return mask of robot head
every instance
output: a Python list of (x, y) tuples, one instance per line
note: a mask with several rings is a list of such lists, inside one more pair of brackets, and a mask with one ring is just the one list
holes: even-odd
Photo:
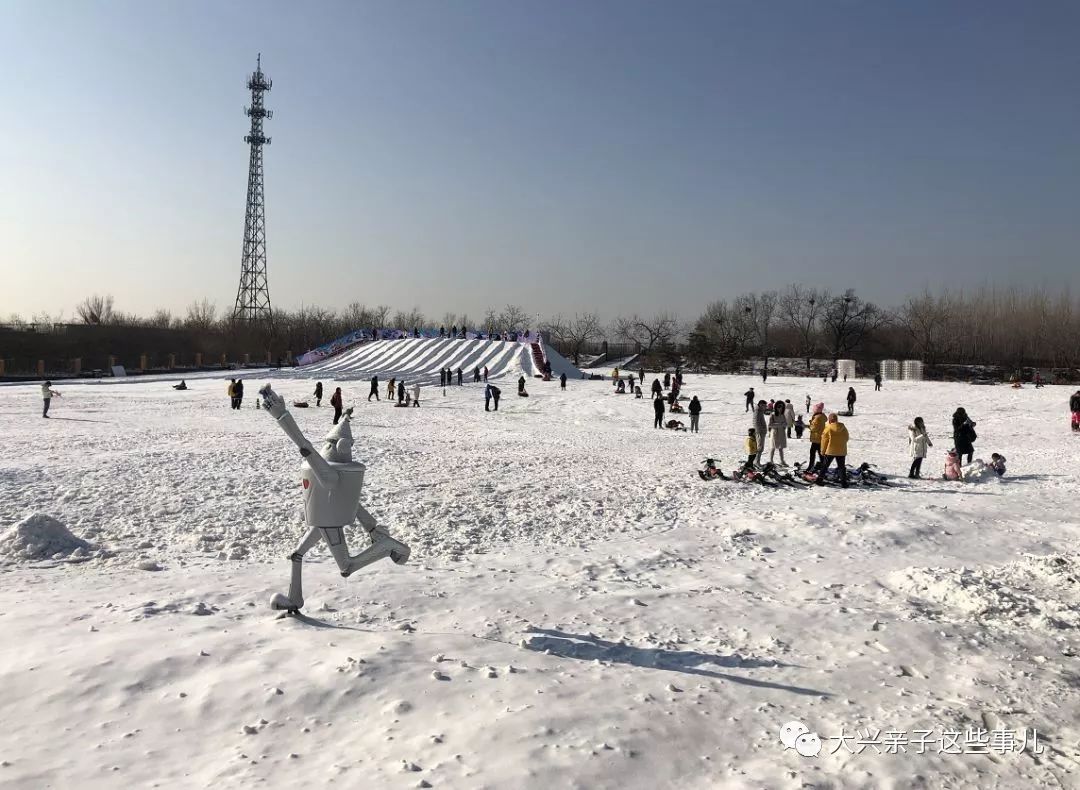
[(351, 413), (347, 413), (339, 424), (333, 427), (325, 437), (323, 446), (318, 453), (327, 461), (333, 463), (347, 463), (352, 461), (352, 454), (353, 438), (350, 425), (351, 419)]

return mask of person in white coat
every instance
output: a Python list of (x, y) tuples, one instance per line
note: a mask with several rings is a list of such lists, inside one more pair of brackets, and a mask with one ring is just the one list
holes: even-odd
[(768, 422), (768, 431), (770, 438), (770, 463), (778, 450), (780, 455), (780, 466), (787, 466), (784, 456), (784, 450), (786, 446), (786, 433), (788, 425), (785, 406), (778, 402), (773, 413)]
[(419, 407), (420, 403), (420, 387), (419, 383), (414, 383), (413, 387), (412, 398), (412, 403), (413, 407)]
[(61, 397), (60, 393), (52, 389), (51, 381), (47, 381), (42, 385), (41, 389), (43, 401), (43, 412), (42, 417), (47, 418), (49, 417), (48, 413), (50, 408), (52, 397)]
[(916, 479), (921, 478), (921, 467), (923, 459), (927, 456), (928, 448), (933, 446), (926, 429), (923, 418), (916, 417), (913, 424), (908, 427), (910, 453), (913, 460), (909, 472), (909, 478)]
[(786, 434), (787, 438), (791, 438), (792, 429), (795, 421), (795, 413), (793, 405), (789, 399), (785, 401), (785, 416), (787, 427)]

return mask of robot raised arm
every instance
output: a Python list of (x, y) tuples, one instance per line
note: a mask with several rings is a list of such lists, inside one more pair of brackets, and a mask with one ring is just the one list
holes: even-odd
[(338, 482), (339, 475), (319, 453), (304, 435), (287, 409), (283, 398), (272, 390), (271, 386), (268, 384), (258, 391), (262, 397), (264, 409), (274, 417), (281, 428), (300, 450), (301, 455), (307, 460), (314, 475), (323, 486), (332, 487)]

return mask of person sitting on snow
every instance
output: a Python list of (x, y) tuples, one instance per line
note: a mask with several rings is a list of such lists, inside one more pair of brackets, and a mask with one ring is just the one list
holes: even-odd
[(186, 386), (186, 381), (182, 379), (179, 384), (173, 386), (173, 390), (183, 391), (188, 389), (187, 384)]
[(643, 394), (640, 386), (635, 386), (634, 391), (635, 399), (643, 399)]
[(991, 456), (990, 468), (1000, 477), (1004, 475), (1006, 471), (1006, 458), (1002, 455), (998, 453), (993, 453)]
[(668, 420), (664, 426), (669, 429), (682, 431), (686, 431), (685, 425), (681, 421), (675, 420)]
[(626, 382), (622, 379), (618, 379), (616, 387), (616, 394), (626, 394)]
[(728, 479), (716, 465), (716, 459), (708, 458), (703, 461), (704, 469), (698, 471), (699, 476), (704, 480), (723, 479)]
[(948, 480), (962, 480), (963, 478), (960, 463), (960, 458), (955, 449), (949, 451), (946, 456), (945, 467), (943, 475), (943, 479)]

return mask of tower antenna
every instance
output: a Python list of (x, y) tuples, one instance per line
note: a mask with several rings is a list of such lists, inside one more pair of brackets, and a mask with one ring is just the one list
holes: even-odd
[(273, 113), (264, 107), (263, 94), (271, 90), (272, 82), (261, 70), (261, 52), (257, 58), (257, 69), (248, 79), (247, 86), (251, 93), (251, 105), (245, 108), (246, 115), (250, 117), (250, 132), (243, 139), (249, 144), (250, 154), (243, 245), (241, 277), (233, 315), (233, 320), (249, 322), (264, 321), (272, 326), (272, 311), (268, 289), (263, 164), (263, 146), (271, 144), (271, 138), (263, 134), (263, 121), (272, 118)]

